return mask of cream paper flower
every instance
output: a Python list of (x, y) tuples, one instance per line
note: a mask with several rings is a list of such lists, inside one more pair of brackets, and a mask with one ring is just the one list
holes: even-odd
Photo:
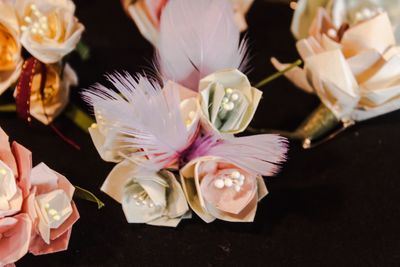
[(199, 89), (202, 109), (204, 116), (212, 125), (216, 129), (222, 133), (227, 133), (232, 134), (239, 133), (245, 130), (251, 121), (254, 115), (261, 98), (262, 92), (256, 88), (252, 87), (246, 75), (235, 69), (224, 70), (211, 74), (200, 81)]
[(116, 165), (105, 181), (101, 189), (103, 191), (120, 203), (122, 204), (123, 210), (129, 223), (144, 223), (152, 225), (176, 227), (182, 219), (186, 217), (189, 210), (184, 194), (180, 185), (172, 173), (165, 170), (158, 173), (151, 173), (143, 172), (131, 161), (127, 159)]
[(19, 39), (19, 35), (20, 33), (18, 24), (18, 20), (15, 13), (14, 7), (9, 3), (0, 1), (0, 95), (13, 84), (18, 78), (20, 74), (22, 66), (23, 61), (21, 57), (21, 45)]
[(44, 63), (48, 64), (58, 62), (66, 55), (74, 50), (81, 37), (84, 27), (74, 15), (75, 10), (75, 6), (71, 0), (16, 0), (15, 7), (18, 13), (21, 27), (21, 43), (28, 51), (32, 55)]
[(257, 203), (268, 194), (268, 192), (262, 177), (253, 175), (229, 162), (217, 157), (201, 157), (190, 162), (180, 171), (181, 177), (181, 181), (188, 203), (195, 213), (206, 222), (209, 223), (217, 219), (235, 222), (253, 222), (257, 208)]
[[(306, 39), (300, 40), (297, 44), (298, 51), (305, 62), (305, 70), (297, 68), (285, 75), (298, 86), (308, 92), (316, 93), (324, 104), (341, 120), (350, 120), (361, 121), (393, 111), (400, 107), (400, 50), (397, 46), (389, 19), (386, 13), (380, 13), (370, 19), (360, 22), (346, 30), (336, 28), (331, 21), (329, 16), (321, 9), (311, 28), (311, 36)], [(280, 70), (286, 66), (273, 59), (272, 63)]]
[[(46, 68), (46, 80), (42, 93), (41, 90), (42, 74), (40, 65), (35, 69), (35, 73), (32, 80), (32, 87), (30, 101), (30, 114), (45, 125), (49, 124), (62, 112), (69, 102), (70, 88), (78, 85), (78, 78), (74, 70), (67, 64), (62, 68), (61, 64), (51, 64), (43, 66)], [(14, 95), (16, 96), (16, 90)]]
[[(168, 0), (122, 0), (122, 4), (124, 8), (128, 14), (134, 21), (142, 35), (151, 43), (155, 46), (157, 45), (160, 19), (162, 11)], [(247, 30), (246, 15), (250, 8), (254, 0), (229, 0), (232, 4), (235, 15), (235, 20), (237, 25), (241, 31)]]
[(309, 29), (317, 13), (318, 8), (322, 7), (327, 9), (332, 18), (334, 25), (339, 28), (344, 23), (348, 23), (352, 25), (362, 20), (370, 18), (383, 9), (389, 14), (395, 33), (398, 42), (400, 39), (400, 6), (398, 0), (299, 0), (297, 6), (292, 23), (292, 31), (296, 38), (299, 39), (305, 38), (308, 34)]

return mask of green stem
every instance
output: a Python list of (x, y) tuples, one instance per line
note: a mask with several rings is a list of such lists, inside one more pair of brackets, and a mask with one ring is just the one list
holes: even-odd
[(94, 119), (84, 111), (75, 105), (72, 104), (71, 103), (65, 112), (66, 117), (70, 119), (72, 121), (80, 128), (85, 132), (88, 133), (88, 128), (94, 123), (95, 123)]
[(296, 67), (302, 64), (302, 60), (299, 59), (284, 69), (268, 77), (256, 84), (255, 88), (260, 88), (264, 86), (269, 83), (285, 74), (286, 72), (290, 71)]
[(0, 107), (0, 112), (16, 112), (16, 105), (14, 104), (1, 104)]
[(106, 205), (92, 193), (89, 191), (78, 186), (75, 186), (75, 191), (74, 195), (77, 197), (82, 199), (85, 200), (96, 203), (98, 207), (98, 209), (100, 209)]

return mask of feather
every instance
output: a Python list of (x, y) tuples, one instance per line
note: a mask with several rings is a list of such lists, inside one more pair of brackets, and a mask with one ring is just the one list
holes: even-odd
[(231, 162), (244, 169), (252, 173), (267, 176), (271, 176), (276, 174), (280, 168), (279, 164), (283, 163), (286, 159), (286, 155), (288, 148), (287, 139), (278, 135), (270, 134), (262, 134), (264, 135), (259, 135), (233, 138), (221, 140), (207, 152), (207, 155), (220, 157)]
[(171, 80), (179, 83), (197, 92), (200, 79), (212, 73), (223, 69), (232, 68), (244, 70), (246, 63), (246, 54), (247, 48), (246, 41), (240, 41), (240, 33), (238, 28), (234, 21), (234, 13), (231, 4), (225, 0), (175, 0), (169, 1), (162, 13), (160, 27), (160, 36), (158, 46), (157, 44), (158, 53), (156, 61), (161, 75), (164, 80)]
[(117, 133), (116, 141), (117, 145), (115, 149), (121, 153), (121, 151), (132, 151), (130, 155), (121, 155), (148, 169), (156, 171), (166, 166), (176, 159), (178, 152), (190, 144), (192, 136), (194, 135), (194, 130), (187, 130), (182, 119), (180, 111), (180, 100), (178, 90), (162, 90), (160, 86), (143, 76), (139, 75), (135, 78), (126, 73), (123, 75), (118, 73), (107, 77), (116, 90), (112, 90), (100, 85), (95, 85), (94, 87), (83, 92), (83, 99), (97, 111), (100, 111), (104, 124), (102, 126)]

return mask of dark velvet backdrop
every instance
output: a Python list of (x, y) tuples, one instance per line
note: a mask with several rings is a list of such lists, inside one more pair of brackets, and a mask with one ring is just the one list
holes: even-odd
[[(0, 115), (0, 124), (12, 138), (32, 150), (35, 164), (43, 161), (56, 170), (64, 174), (75, 184), (90, 189), (105, 201), (106, 207), (99, 211), (91, 204), (77, 199), (77, 203), (82, 219), (75, 225), (68, 252), (39, 257), (27, 256), (19, 262), (20, 266), (226, 266), (400, 266), (400, 167), (398, 153), (400, 149), (400, 111), (385, 116), (357, 125), (325, 145), (306, 151), (302, 150), (298, 144), (292, 143), (287, 163), (278, 177), (266, 178), (270, 194), (260, 203), (255, 222), (251, 224), (218, 222), (206, 224), (196, 217), (183, 223), (176, 229), (127, 224), (120, 206), (98, 189), (113, 165), (102, 161), (95, 150), (88, 135), (82, 132), (66, 119), (61, 117), (56, 123), (67, 135), (74, 138), (82, 147), (80, 153), (62, 141), (49, 129), (36, 123), (30, 126), (17, 119), (15, 115)], [(72, 64), (80, 76), (80, 88), (84, 88), (98, 81), (104, 81), (103, 74), (115, 70), (127, 70), (133, 73), (148, 66), (153, 53), (152, 48), (139, 34), (132, 22), (125, 16), (117, 0), (76, 0), (77, 15), (87, 28), (83, 39), (91, 48), (92, 58), (84, 63), (73, 57)], [(297, 57), (289, 27), (292, 12), (287, 5), (269, 4), (260, 0), (256, 0), (248, 19), (250, 29), (248, 33), (252, 55), (253, 70), (249, 76), (255, 82), (274, 71), (267, 59), (274, 55), (285, 61), (294, 61)], [(252, 126), (292, 129), (319, 103), (315, 97), (300, 92), (283, 78), (264, 88), (265, 94)], [(80, 104), (77, 87), (73, 94), (73, 102)]]

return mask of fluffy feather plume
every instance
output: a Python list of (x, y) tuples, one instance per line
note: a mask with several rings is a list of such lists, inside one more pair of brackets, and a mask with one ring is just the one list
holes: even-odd
[(238, 28), (234, 21), (234, 13), (231, 4), (225, 0), (174, 0), (168, 2), (161, 16), (160, 35), (158, 46), (158, 62), (159, 70), (163, 79), (177, 82), (197, 92), (199, 80), (204, 77), (216, 71), (228, 68), (234, 68), (241, 69), (245, 68), (246, 60), (246, 41), (240, 42), (240, 33)]
[(287, 140), (286, 138), (276, 135), (270, 134), (259, 135), (234, 138), (223, 140), (221, 140), (207, 152), (208, 155), (217, 156), (227, 160), (254, 174), (259, 174), (265, 176), (273, 176), (278, 172), (280, 168), (279, 164), (283, 163), (286, 159), (286, 154), (288, 149)]
[(108, 76), (109, 81), (114, 85), (115, 91), (98, 84), (82, 93), (84, 100), (92, 106), (96, 112), (100, 111), (102, 119), (101, 122), (103, 127), (116, 133), (116, 139), (118, 146), (114, 148), (118, 151), (133, 151), (131, 155), (123, 155), (133, 161), (146, 168), (157, 171), (170, 163), (176, 159), (178, 152), (188, 146), (194, 133), (187, 130), (182, 119), (180, 109), (180, 102), (178, 90), (162, 90), (159, 85), (154, 83), (145, 77), (139, 75), (135, 78), (126, 73), (124, 75), (120, 74), (116, 74)]

